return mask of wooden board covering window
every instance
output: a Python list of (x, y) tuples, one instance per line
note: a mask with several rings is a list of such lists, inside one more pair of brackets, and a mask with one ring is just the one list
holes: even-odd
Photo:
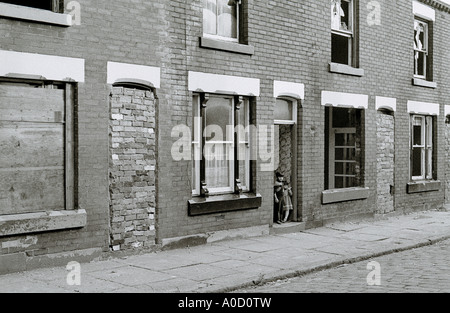
[(73, 209), (73, 144), (71, 139), (73, 135), (72, 124), (73, 91), (69, 84), (63, 89), (24, 87), (26, 86), (0, 85), (0, 215), (29, 213), (56, 210)]

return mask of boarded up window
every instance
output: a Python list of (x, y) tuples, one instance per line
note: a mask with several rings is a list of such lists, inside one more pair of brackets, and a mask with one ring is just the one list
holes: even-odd
[(73, 209), (73, 139), (72, 113), (73, 105), (73, 91), (70, 85), (58, 87), (34, 88), (27, 86), (0, 84), (0, 214), (16, 214), (55, 210)]

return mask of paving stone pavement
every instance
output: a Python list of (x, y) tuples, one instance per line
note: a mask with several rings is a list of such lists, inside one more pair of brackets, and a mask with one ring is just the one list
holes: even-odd
[(223, 293), (247, 287), (294, 277), (305, 274), (386, 255), (391, 253), (439, 243), (450, 238), (450, 211), (443, 209), (374, 219), (368, 221), (336, 223), (319, 228), (293, 233), (220, 241), (190, 248), (163, 251), (80, 264), (80, 284), (73, 285), (72, 272), (65, 267), (47, 268), (0, 276), (0, 293), (173, 293)]

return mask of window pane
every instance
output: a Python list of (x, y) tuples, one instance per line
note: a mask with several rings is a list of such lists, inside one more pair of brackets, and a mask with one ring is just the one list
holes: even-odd
[(335, 165), (335, 174), (338, 175), (354, 175), (356, 174), (355, 167), (356, 163), (352, 162), (347, 162), (349, 163), (343, 162), (336, 162)]
[(356, 127), (356, 110), (354, 109), (337, 108), (333, 108), (332, 112), (333, 118), (333, 128), (351, 128)]
[(226, 144), (206, 144), (205, 149), (205, 169), (206, 183), (209, 188), (215, 188), (230, 187), (230, 168), (229, 153), (228, 155), (230, 145)]
[(344, 183), (344, 177), (341, 177), (335, 176), (335, 188), (345, 188)]
[(343, 36), (336, 34), (332, 34), (332, 62), (341, 64), (350, 65), (349, 63), (350, 55), (349, 56), (350, 50), (350, 42), (351, 38), (344, 36)]
[(425, 71), (426, 55), (425, 53), (416, 51), (415, 54), (415, 75), (421, 76), (425, 76)]
[(292, 111), (293, 109), (293, 105), (291, 101), (289, 101), (281, 99), (276, 99), (276, 104), (274, 112), (274, 119), (277, 120), (293, 120), (293, 115)]
[(203, 32), (207, 34), (217, 35), (217, 13), (216, 0), (203, 0)]
[(422, 163), (423, 165), (423, 149), (421, 148), (413, 148), (413, 158), (412, 163), (413, 161), (412, 170), (412, 176), (423, 176)]
[(355, 149), (353, 148), (347, 148), (349, 149), (343, 148), (336, 148), (335, 151), (335, 160), (349, 161), (350, 160), (354, 161), (356, 159), (355, 156)]
[(352, 18), (351, 5), (351, 1), (343, 0), (331, 0), (331, 28), (335, 30), (352, 31)]
[(422, 126), (413, 125), (414, 138), (413, 143), (415, 145), (422, 146), (424, 144), (422, 140)]
[(355, 134), (336, 134), (335, 137), (335, 146), (344, 147), (351, 147), (355, 146)]
[(217, 0), (219, 5), (218, 12), (218, 35), (220, 36), (232, 38), (237, 38), (237, 8), (233, 0), (233, 5), (228, 5), (229, 0)]
[(414, 32), (415, 30), (414, 37), (414, 47), (416, 50), (425, 51), (427, 50), (427, 44), (426, 40), (427, 32), (427, 26), (424, 22), (415, 21), (414, 24)]
[(355, 167), (356, 163), (345, 163), (345, 174), (348, 175), (355, 175), (356, 173)]
[(232, 98), (218, 97), (211, 97), (207, 103), (206, 110), (206, 125), (205, 134), (207, 142), (204, 148), (205, 164), (205, 178), (207, 186), (211, 189), (216, 188), (231, 188), (230, 183), (232, 166), (231, 168), (233, 154), (231, 150), (232, 144), (224, 142), (228, 140), (233, 141), (233, 133), (227, 134), (227, 126), (230, 131), (234, 131), (233, 122), (233, 102)]
[(341, 20), (340, 29), (343, 30), (347, 31), (351, 31), (351, 21), (350, 17), (351, 17), (350, 7), (350, 2), (348, 1), (342, 0), (341, 3), (341, 7), (342, 11), (340, 12), (341, 16)]
[(356, 185), (356, 181), (354, 177), (346, 177), (345, 180), (345, 188), (355, 187)]
[[(229, 126), (233, 129), (232, 115), (233, 111), (232, 104), (232, 99), (230, 98), (211, 97), (207, 104), (206, 111), (206, 126), (209, 129), (216, 129), (221, 130), (222, 133), (220, 135), (216, 133), (211, 133), (207, 132), (207, 136), (206, 140), (226, 141), (227, 130), (227, 126)], [(228, 138), (231, 140), (233, 138)]]
[(344, 174), (344, 163), (340, 162), (336, 162), (335, 165), (335, 174), (340, 174), (340, 175)]

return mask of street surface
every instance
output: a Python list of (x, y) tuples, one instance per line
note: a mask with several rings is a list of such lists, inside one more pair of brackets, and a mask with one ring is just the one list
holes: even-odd
[[(450, 293), (450, 239), (433, 245), (383, 256), (366, 261), (345, 265), (296, 278), (273, 282), (266, 285), (239, 290), (236, 292), (279, 293), (420, 293)], [(368, 265), (372, 260), (379, 263), (378, 269)], [(380, 285), (376, 285), (377, 277)]]

